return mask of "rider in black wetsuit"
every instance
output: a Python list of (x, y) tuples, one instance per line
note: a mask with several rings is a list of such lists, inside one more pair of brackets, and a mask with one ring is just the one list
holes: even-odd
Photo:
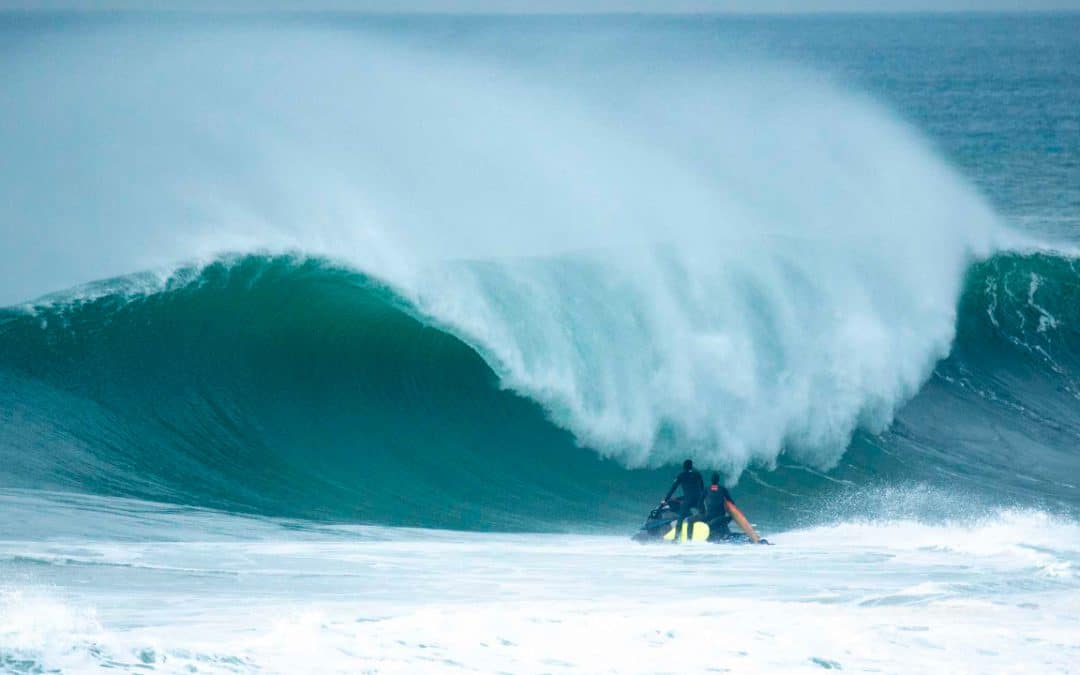
[(720, 484), (720, 473), (714, 472), (711, 476), (711, 484), (704, 497), (705, 511), (705, 520), (711, 529), (709, 539), (713, 541), (726, 538), (731, 535), (728, 526), (732, 519), (725, 504), (729, 501), (734, 505), (734, 500), (727, 489)]
[[(677, 488), (682, 488), (682, 498), (678, 506), (678, 519), (676, 525), (674, 541), (678, 542), (682, 531), (683, 523), (690, 514), (692, 508), (700, 513), (702, 499), (704, 495), (704, 484), (701, 474), (693, 468), (693, 461), (688, 459), (683, 462), (683, 471), (678, 475), (662, 502), (667, 503)], [(690, 521), (691, 534), (688, 538), (692, 538), (693, 519)]]

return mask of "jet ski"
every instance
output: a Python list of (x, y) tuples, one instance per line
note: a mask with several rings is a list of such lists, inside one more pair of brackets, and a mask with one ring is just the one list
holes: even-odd
[[(723, 516), (706, 523), (702, 517), (692, 516), (685, 519), (682, 530), (678, 535), (680, 541), (703, 541), (711, 543), (742, 544), (752, 543), (751, 537), (746, 533), (729, 531), (728, 525), (733, 519), (729, 516)], [(669, 502), (662, 502), (651, 511), (640, 529), (633, 535), (632, 540), (643, 544), (650, 543), (672, 542), (675, 538), (680, 504), (678, 499), (674, 499)], [(768, 540), (760, 539), (760, 543), (768, 544)]]

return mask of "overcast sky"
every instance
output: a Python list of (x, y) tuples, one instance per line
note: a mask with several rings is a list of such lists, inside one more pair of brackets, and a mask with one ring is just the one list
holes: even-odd
[(1080, 10), (1080, 0), (667, 0), (318, 0), (0, 0), (0, 9), (41, 10), (177, 10), (200, 11), (324, 11), (474, 13), (586, 13), (609, 12), (683, 13), (707, 12), (758, 13), (960, 11), (1027, 11)]

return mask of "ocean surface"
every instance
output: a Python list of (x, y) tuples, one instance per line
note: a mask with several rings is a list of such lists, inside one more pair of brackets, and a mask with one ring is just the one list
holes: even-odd
[[(1080, 15), (804, 16), (800, 17), (215, 15), (133, 13), (0, 13), (0, 672), (855, 672), (1070, 673), (1080, 664)], [(722, 476), (742, 509), (775, 546), (641, 546), (629, 540), (687, 457)]]

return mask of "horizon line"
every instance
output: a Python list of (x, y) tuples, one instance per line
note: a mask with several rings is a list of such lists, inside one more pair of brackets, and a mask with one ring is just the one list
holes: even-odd
[(1080, 13), (1080, 2), (1074, 0), (1071, 5), (1051, 2), (1044, 6), (991, 6), (981, 3), (974, 7), (964, 6), (942, 7), (941, 3), (931, 2), (924, 5), (908, 2), (898, 7), (869, 7), (864, 3), (846, 4), (842, 2), (812, 7), (763, 6), (760, 2), (744, 7), (738, 2), (723, 4), (699, 0), (671, 3), (658, 12), (633, 0), (614, 0), (610, 6), (573, 7), (576, 3), (558, 0), (539, 7), (527, 2), (486, 3), (482, 0), (465, 0), (454, 3), (436, 3), (432, 7), (430, 0), (414, 0), (390, 5), (379, 0), (364, 0), (352, 3), (328, 2), (321, 6), (290, 0), (262, 3), (241, 0), (231, 3), (181, 2), (142, 3), (125, 0), (114, 2), (97, 2), (82, 0), (51, 2), (20, 0), (0, 0), (0, 14), (99, 14), (156, 15), (161, 14), (222, 16), (295, 16), (314, 15), (397, 16), (645, 16), (670, 17), (713, 16), (780, 16), (955, 15), (1027, 15)]

